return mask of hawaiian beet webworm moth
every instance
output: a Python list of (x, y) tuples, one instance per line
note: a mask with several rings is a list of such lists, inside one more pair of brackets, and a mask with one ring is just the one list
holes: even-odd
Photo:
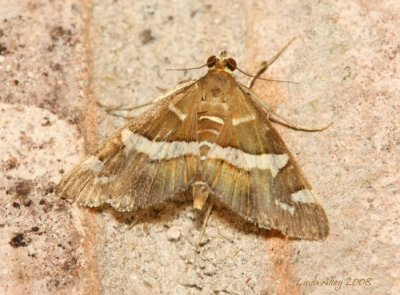
[(73, 200), (81, 206), (95, 207), (107, 204), (119, 211), (133, 211), (173, 199), (183, 192), (189, 192), (193, 197), (195, 207), (201, 209), (208, 199), (218, 202), (247, 220), (256, 224), (261, 228), (278, 230), (290, 237), (314, 240), (324, 239), (329, 233), (328, 221), (324, 210), (282, 139), (270, 122), (272, 110), (248, 88), (232, 78), (232, 72), (236, 67), (236, 62), (222, 53), (219, 57), (213, 56), (207, 60), (208, 73), (198, 80), (184, 83), (158, 101), (149, 110), (130, 121), (127, 125), (116, 132), (63, 178), (57, 188), (60, 195)]

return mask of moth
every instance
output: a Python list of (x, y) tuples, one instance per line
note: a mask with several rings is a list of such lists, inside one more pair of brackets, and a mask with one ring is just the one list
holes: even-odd
[(229, 58), (224, 52), (218, 56), (212, 56), (207, 60), (208, 72), (198, 80), (184, 83), (160, 99), (147, 111), (133, 119), (125, 126), (118, 130), (65, 176), (57, 186), (58, 193), (82, 206), (95, 207), (107, 204), (118, 211), (133, 211), (174, 199), (183, 192), (191, 192), (195, 208), (201, 209), (209, 199), (221, 204), (246, 220), (266, 229), (278, 230), (289, 237), (311, 240), (321, 240), (329, 234), (328, 220), (324, 210), (286, 145), (269, 120), (274, 111), (249, 88), (235, 80), (231, 73), (237, 68), (235, 59)]

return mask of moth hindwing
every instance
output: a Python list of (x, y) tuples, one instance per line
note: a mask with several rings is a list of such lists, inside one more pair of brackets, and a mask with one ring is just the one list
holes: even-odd
[(268, 115), (248, 88), (236, 81), (231, 74), (233, 60), (222, 55), (208, 60), (209, 72), (197, 81), (189, 83), (168, 95), (143, 114), (137, 117), (116, 132), (63, 178), (56, 189), (62, 196), (73, 200), (80, 205), (93, 207), (108, 204), (119, 211), (135, 210), (173, 199), (181, 192), (188, 191), (193, 193), (197, 206), (202, 207), (207, 197), (213, 198), (245, 219), (267, 229), (276, 229), (290, 237), (316, 240), (325, 238), (329, 232), (328, 220), (324, 211), (285, 144), (268, 119)]

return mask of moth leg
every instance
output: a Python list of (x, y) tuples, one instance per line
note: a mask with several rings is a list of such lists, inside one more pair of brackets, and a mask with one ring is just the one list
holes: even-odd
[(252, 87), (254, 84), (256, 79), (260, 77), (268, 68), (271, 65), (275, 62), (296, 38), (297, 37), (295, 37), (290, 40), (289, 41), (283, 48), (279, 50), (277, 54), (267, 61), (262, 62), (261, 67), (248, 83), (247, 86), (248, 88), (252, 88)]
[(101, 107), (109, 114), (116, 117), (121, 117), (129, 119), (136, 117), (137, 116), (131, 116), (127, 115), (117, 114), (114, 112), (124, 111), (129, 112), (138, 110), (144, 107), (152, 105), (160, 101), (169, 97), (175, 93), (177, 93), (195, 82), (194, 80), (189, 80), (191, 81), (186, 81), (179, 84), (175, 89), (164, 94), (156, 98), (149, 102), (143, 104), (137, 105), (129, 104), (125, 105), (121, 104), (116, 106), (112, 106), (106, 105), (97, 100), (97, 104)]
[(276, 113), (268, 104), (263, 101), (257, 96), (257, 100), (261, 102), (268, 114), (268, 118), (272, 121), (273, 121), (287, 127), (295, 130), (306, 131), (311, 132), (322, 131), (330, 127), (333, 123), (332, 121), (328, 124), (324, 126), (318, 127), (310, 127), (295, 123), (284, 117)]
[(313, 132), (318, 131), (322, 131), (330, 127), (333, 123), (333, 122), (321, 127), (315, 127), (313, 128), (305, 126), (292, 122), (289, 120), (274, 112), (269, 112), (274, 116), (269, 117), (270, 120), (292, 129), (297, 130)]
[(248, 88), (243, 85), (239, 84), (242, 90), (246, 92), (255, 102), (259, 104), (262, 109), (267, 113), (270, 120), (280, 124), (287, 127), (291, 128), (295, 130), (307, 131), (311, 132), (320, 131), (324, 130), (330, 127), (333, 123), (333, 122), (321, 127), (315, 127), (313, 128), (302, 125), (292, 122), (288, 119), (278, 114), (258, 95)]
[(153, 101), (138, 105), (125, 105), (121, 104), (116, 106), (109, 106), (104, 104), (99, 101), (97, 101), (97, 104), (101, 107), (107, 112), (116, 111), (133, 111), (131, 110), (139, 109), (146, 106), (154, 104), (157, 101)]
[(213, 206), (213, 200), (212, 200), (208, 208), (202, 225), (202, 229), (199, 237), (197, 243), (196, 248), (196, 252), (199, 253), (199, 250), (202, 238), (204, 235), (207, 223), (210, 216), (211, 211)]
[(146, 103), (138, 105), (125, 105), (121, 104), (116, 106), (112, 106), (106, 105), (97, 100), (97, 103), (100, 107), (104, 109), (104, 111), (113, 116), (118, 117), (122, 117), (127, 119), (131, 119), (135, 117), (135, 116), (120, 114), (114, 112), (118, 112), (123, 111), (129, 112), (141, 109), (142, 108), (153, 104), (157, 102), (157, 100), (156, 100)]

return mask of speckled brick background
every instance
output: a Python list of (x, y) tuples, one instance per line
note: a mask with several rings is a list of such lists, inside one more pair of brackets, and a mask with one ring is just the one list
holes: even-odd
[[(104, 1), (56, 1), (0, 0), (0, 294), (400, 294), (400, 204), (400, 102), (399, 98), (400, 6), (399, 1), (181, 1)], [(221, 208), (212, 212), (200, 254), (196, 254), (194, 249), (199, 233), (199, 218), (188, 203), (173, 203), (130, 214), (119, 214), (110, 210), (90, 210), (72, 205), (55, 195), (53, 186), (88, 151), (127, 121), (109, 115), (97, 105), (141, 104), (161, 95), (181, 81), (202, 76), (205, 70), (174, 72), (165, 69), (202, 65), (207, 57), (226, 49), (242, 69), (254, 73), (262, 61), (271, 57), (292, 37), (298, 38), (266, 73), (267, 78), (300, 81), (296, 84), (257, 82), (254, 90), (281, 114), (298, 123), (313, 126), (335, 122), (327, 131), (312, 133), (301, 132), (276, 125), (323, 202), (330, 221), (331, 233), (327, 240), (318, 242), (285, 239), (280, 236), (245, 223)], [(237, 72), (237, 79), (244, 82), (248, 79)]]

